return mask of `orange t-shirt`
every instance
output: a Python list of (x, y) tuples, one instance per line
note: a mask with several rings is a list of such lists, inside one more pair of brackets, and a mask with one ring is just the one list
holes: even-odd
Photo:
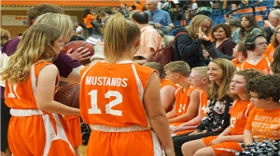
[(271, 42), (267, 47), (267, 49), (265, 53), (264, 52), (263, 56), (271, 58), (273, 58), (273, 54), (276, 49), (276, 47), (272, 46)]
[(160, 83), (160, 89), (161, 89), (165, 86), (169, 86), (167, 85), (174, 86), (172, 87), (178, 88), (177, 85), (173, 83), (169, 80), (165, 78), (163, 78)]
[(137, 125), (148, 127), (148, 121), (143, 102), (144, 93), (150, 77), (154, 70), (148, 67), (142, 66), (129, 61), (123, 61), (122, 63), (114, 64), (109, 64), (105, 62), (98, 62), (93, 65), (85, 67), (81, 72), (80, 77), (80, 110), (83, 121), (89, 124), (102, 125), (114, 127), (123, 127)]
[(259, 60), (259, 62), (255, 65), (253, 65), (247, 62), (248, 61), (243, 62), (240, 66), (240, 70), (251, 69), (251, 68), (260, 70), (264, 72), (265, 74), (269, 74), (270, 72), (270, 64), (272, 60), (272, 59), (267, 57), (263, 57), (263, 58)]
[[(28, 76), (27, 80), (25, 81), (12, 86), (9, 85), (8, 81), (5, 82), (7, 87), (5, 87), (5, 102), (8, 107), (18, 109), (38, 109), (38, 106), (37, 106), (35, 97), (37, 80), (40, 70), (46, 66), (46, 65), (53, 64), (50, 62), (39, 62), (41, 63), (36, 63), (31, 66), (30, 74)], [(57, 86), (55, 87), (58, 87), (58, 83), (56, 84)]]
[(245, 130), (251, 131), (254, 141), (259, 142), (260, 142), (266, 139), (269, 140), (280, 140), (280, 108), (273, 110), (266, 110), (258, 108), (254, 108), (250, 113), (247, 122)]
[(183, 91), (182, 87), (178, 88), (175, 94), (175, 102), (176, 116), (178, 116), (182, 115), (186, 113), (189, 105), (190, 99), (190, 97), (189, 97), (192, 91), (196, 89), (195, 87), (191, 86), (190, 86), (186, 88), (184, 92)]
[(85, 26), (87, 27), (85, 28), (93, 28), (92, 24), (90, 23), (93, 22), (94, 18), (95, 17), (91, 14), (89, 14), (84, 18), (83, 18)]
[(254, 108), (254, 105), (248, 100), (238, 100), (234, 102), (232, 107), (229, 112), (230, 116), (230, 129), (231, 135), (238, 135), (243, 134), (245, 127), (247, 119), (248, 116), (250, 111)]

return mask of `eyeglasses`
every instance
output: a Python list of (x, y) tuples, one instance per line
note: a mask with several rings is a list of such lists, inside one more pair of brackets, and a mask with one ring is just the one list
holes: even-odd
[(255, 44), (256, 45), (265, 46), (263, 45), (268, 45), (268, 42), (263, 42)]

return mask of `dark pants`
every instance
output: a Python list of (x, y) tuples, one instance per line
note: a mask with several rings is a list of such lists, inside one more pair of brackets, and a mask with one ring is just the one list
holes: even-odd
[(189, 136), (189, 134), (192, 132), (184, 134), (178, 136), (172, 137), (174, 145), (175, 152), (176, 156), (183, 156), (181, 149), (181, 147), (185, 142), (189, 142), (190, 141), (199, 139), (210, 136), (216, 136), (220, 134), (221, 132), (222, 131), (219, 131), (215, 132), (210, 132), (202, 134), (193, 135)]
[(6, 152), (6, 150), (8, 146), (8, 140), (7, 136), (8, 134), (8, 129), (9, 121), (11, 117), (10, 112), (10, 108), (8, 108), (4, 102), (4, 98), (1, 98), (1, 150), (2, 152)]

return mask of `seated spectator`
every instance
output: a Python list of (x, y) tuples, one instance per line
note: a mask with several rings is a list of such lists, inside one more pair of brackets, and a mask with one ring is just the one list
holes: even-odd
[(240, 70), (249, 69), (251, 68), (258, 69), (264, 72), (265, 74), (269, 74), (270, 72), (270, 66), (271, 58), (270, 58), (263, 56), (263, 54), (266, 50), (267, 46), (267, 42), (264, 35), (262, 34), (252, 34), (246, 39), (245, 44), (245, 45), (247, 49), (247, 58), (240, 66)]
[(207, 73), (208, 66), (204, 66), (202, 67), (198, 67), (192, 68), (189, 78), (189, 82), (193, 87), (197, 87), (200, 91), (199, 98), (199, 106), (198, 115), (194, 118), (193, 119), (178, 126), (171, 127), (171, 134), (172, 136), (176, 136), (182, 134), (183, 134), (194, 131), (196, 127), (200, 124), (200, 122), (206, 114), (206, 112), (208, 105), (207, 93), (206, 93), (209, 86), (209, 81)]
[(240, 20), (237, 18), (233, 17), (229, 17), (228, 19), (227, 17), (225, 24), (229, 25), (231, 29), (232, 33), (231, 35), (232, 39), (235, 43), (238, 43), (239, 42), (239, 38), (240, 24)]
[(264, 32), (257, 24), (257, 20), (256, 22), (255, 16), (247, 14), (240, 16), (241, 25), (239, 33), (239, 37), (240, 41), (245, 41), (247, 37), (251, 34), (264, 34)]
[(84, 39), (84, 31), (82, 27), (80, 22), (75, 22), (74, 25), (75, 30), (74, 31), (74, 36), (78, 36)]
[(152, 26), (148, 25), (148, 14), (144, 12), (137, 11), (133, 13), (131, 17), (131, 20), (136, 23), (136, 24), (141, 30), (141, 36), (139, 49), (136, 53), (135, 56), (142, 56), (146, 58), (148, 60), (146, 61), (151, 61), (156, 51), (160, 49), (162, 46), (162, 39), (160, 35)]
[[(245, 146), (242, 152), (235, 154), (244, 156), (249, 153), (252, 155), (279, 155), (280, 139), (280, 112), (280, 80), (279, 76), (268, 75), (264, 76), (258, 77), (248, 82), (247, 88), (250, 92), (251, 100), (255, 107), (250, 113), (247, 121), (244, 133), (243, 141)], [(272, 145), (276, 148), (272, 148), (271, 144)]]
[(268, 57), (272, 57), (275, 50), (280, 44), (280, 25), (278, 26), (274, 29), (274, 32), (271, 38), (271, 42), (270, 43), (267, 47), (267, 49), (265, 53), (264, 52), (264, 56)]
[(166, 113), (172, 110), (175, 99), (175, 91), (177, 90), (177, 86), (169, 80), (165, 78), (166, 76), (163, 66), (159, 63), (155, 62), (147, 62), (149, 63), (145, 63), (144, 66), (147, 66), (151, 68), (156, 69), (156, 70), (158, 73), (160, 80), (160, 93), (161, 97), (162, 105)]
[(280, 74), (280, 46), (278, 46), (275, 51), (273, 55), (273, 61), (272, 61), (270, 66), (271, 70), (271, 73), (269, 74)]
[(161, 10), (158, 9), (157, 6), (158, 3), (157, 0), (146, 0), (146, 4), (147, 10), (145, 11), (149, 16), (149, 24), (153, 25), (156, 30), (158, 31), (161, 36), (168, 34), (174, 27), (174, 26), (171, 20), (170, 15), (168, 12)]
[(240, 66), (245, 60), (246, 62), (247, 56), (247, 50), (244, 43), (242, 42), (238, 42), (236, 46), (233, 49), (233, 54), (232, 54), (234, 58), (232, 61), (232, 62), (235, 66), (238, 69), (236, 70), (240, 70)]
[(216, 24), (212, 29), (212, 39), (214, 40), (213, 43), (218, 50), (224, 54), (230, 56), (232, 56), (233, 48), (234, 48), (236, 44), (231, 38), (231, 30), (229, 26), (225, 24)]
[(173, 61), (175, 62), (171, 62), (164, 66), (164, 69), (166, 73), (166, 78), (170, 80), (172, 83), (180, 85), (180, 88), (177, 89), (175, 93), (175, 103), (173, 109), (169, 113), (168, 111), (167, 116), (171, 125), (179, 125), (192, 119), (197, 116), (198, 112), (199, 104), (199, 94), (200, 90), (190, 85), (188, 81), (189, 76), (190, 72), (190, 68), (188, 64), (182, 61)]
[(213, 6), (213, 3), (210, 1), (196, 1), (196, 2), (198, 6), (198, 8), (195, 14), (196, 15), (205, 15), (207, 16), (211, 14), (213, 9), (212, 10)]
[(268, 18), (269, 19), (264, 21), (264, 23), (269, 27), (265, 27), (264, 29), (266, 33), (267, 37), (267, 40), (270, 41), (271, 39), (271, 37), (273, 33), (274, 32), (276, 27), (280, 25), (280, 9), (276, 9), (274, 10), (273, 10), (269, 13)]
[(160, 0), (158, 3), (158, 7), (157, 5), (158, 9), (163, 10), (167, 12), (169, 12), (170, 7), (170, 3), (166, 0)]

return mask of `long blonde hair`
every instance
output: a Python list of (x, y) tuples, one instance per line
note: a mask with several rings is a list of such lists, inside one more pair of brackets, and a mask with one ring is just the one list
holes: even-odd
[[(211, 26), (212, 25), (212, 21), (208, 16), (202, 15), (195, 15), (197, 16), (193, 17), (189, 25), (185, 27), (187, 28), (186, 29), (192, 38), (192, 39), (196, 40), (194, 39), (198, 39), (198, 35), (197, 34), (199, 31), (199, 29), (202, 23), (205, 23), (209, 21), (211, 22)], [(211, 28), (209, 28), (205, 33), (205, 35), (209, 36), (210, 31), (211, 33)]]
[(104, 37), (104, 52), (106, 59), (109, 63), (112, 63), (116, 61), (117, 57), (121, 56), (124, 54), (122, 52), (127, 50), (131, 48), (135, 42), (140, 36), (141, 33), (139, 28), (137, 25), (130, 21), (126, 21), (123, 15), (119, 13), (116, 14), (109, 18), (107, 24), (106, 22)]
[(26, 80), (29, 74), (31, 66), (36, 62), (48, 61), (52, 61), (56, 58), (58, 54), (53, 47), (55, 41), (61, 36), (61, 32), (55, 27), (50, 25), (44, 24), (37, 24), (28, 28), (24, 33), (17, 47), (16, 51), (10, 58), (7, 68), (5, 68), (1, 74), (3, 80), (8, 80), (10, 84), (15, 84)]
[(276, 48), (276, 47), (280, 45), (280, 43), (277, 39), (276, 36), (278, 32), (279, 28), (280, 30), (280, 25), (278, 26), (274, 29), (274, 32), (271, 38), (271, 42), (272, 46)]
[(63, 40), (66, 42), (68, 42), (73, 34), (73, 23), (70, 17), (70, 16), (64, 14), (56, 13), (46, 13), (41, 15), (36, 18), (33, 24), (48, 24), (53, 26), (57, 28), (61, 31)]
[(211, 99), (216, 99), (219, 101), (223, 101), (228, 96), (228, 92), (232, 77), (234, 76), (236, 68), (231, 61), (221, 58), (217, 58), (210, 61), (218, 65), (223, 71), (222, 83), (219, 87), (219, 85), (212, 81), (207, 91), (207, 93), (208, 99), (213, 100)]

